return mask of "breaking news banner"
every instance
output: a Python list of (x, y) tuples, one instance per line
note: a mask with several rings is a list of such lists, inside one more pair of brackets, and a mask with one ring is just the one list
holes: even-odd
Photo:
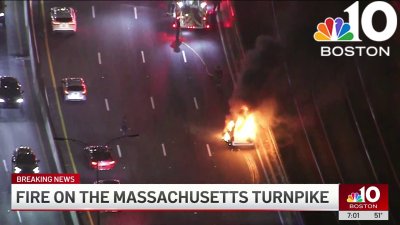
[[(214, 211), (336, 211), (350, 213), (352, 216), (343, 216), (339, 215), (339, 219), (378, 220), (388, 220), (388, 190), (387, 185), (357, 185), (321, 184), (80, 184), (79, 174), (12, 174), (12, 189), (11, 204), (12, 210), (27, 211), (44, 211), (67, 210), (79, 211), (94, 210), (128, 210), (133, 211), (154, 210), (196, 211), (201, 210)], [(349, 202), (350, 196), (354, 196), (355, 202)], [(377, 216), (363, 213), (382, 213)]]

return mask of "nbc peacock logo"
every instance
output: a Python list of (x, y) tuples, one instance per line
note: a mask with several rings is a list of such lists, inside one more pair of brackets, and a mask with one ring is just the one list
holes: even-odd
[(348, 194), (347, 201), (349, 203), (351, 203), (364, 202), (364, 201), (361, 195), (357, 192), (352, 192), (349, 196)]
[[(376, 1), (369, 3), (362, 11), (360, 9), (358, 0), (344, 10), (344, 12), (348, 14), (348, 19), (345, 23), (342, 17), (328, 17), (317, 25), (317, 30), (313, 36), (314, 40), (321, 43), (331, 43), (329, 44), (321, 44), (320, 49), (321, 56), (333, 56), (337, 57), (342, 56), (347, 56), (351, 57), (356, 56), (366, 56), (370, 57), (375, 56), (390, 56), (390, 45), (361, 45), (363, 42), (360, 37), (360, 30), (362, 30), (364, 35), (363, 39), (367, 38), (376, 43), (381, 43), (392, 37), (396, 31), (397, 27), (397, 15), (395, 9), (388, 3), (384, 1)], [(373, 25), (373, 18), (376, 12), (380, 11), (386, 18), (386, 27), (377, 31)], [(342, 43), (349, 43), (347, 42), (352, 42), (352, 45), (343, 45)], [(340, 43), (342, 45), (336, 45), (332, 43)]]
[(324, 22), (318, 24), (317, 27), (317, 32), (314, 33), (314, 39), (319, 42), (345, 41), (352, 41), (354, 37), (353, 33), (351, 32), (350, 31), (351, 27), (349, 23), (345, 23), (343, 19), (341, 17), (337, 17), (336, 19), (330, 17), (326, 18)]

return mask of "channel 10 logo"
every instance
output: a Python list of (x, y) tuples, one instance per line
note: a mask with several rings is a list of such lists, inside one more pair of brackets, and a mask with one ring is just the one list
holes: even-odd
[[(331, 42), (335, 43), (342, 42), (362, 42), (359, 36), (360, 24), (363, 32), (369, 39), (375, 42), (384, 42), (393, 36), (396, 31), (398, 21), (396, 11), (389, 3), (382, 1), (376, 1), (369, 4), (364, 8), (360, 18), (360, 12), (359, 3), (358, 0), (344, 10), (344, 12), (348, 14), (348, 22), (345, 22), (342, 17), (337, 17), (335, 18), (329, 17), (317, 25), (317, 30), (313, 36), (315, 41), (320, 42)], [(321, 56), (390, 56), (390, 46), (361, 46), (350, 45), (348, 46), (321, 46)], [(383, 13), (386, 19), (386, 24), (383, 30), (377, 31), (373, 25), (373, 17), (378, 11)]]
[[(397, 15), (395, 10), (389, 3), (382, 1), (375, 1), (366, 6), (362, 13), (361, 20), (361, 24), (363, 32), (368, 38), (374, 41), (379, 42), (385, 41), (392, 37), (396, 30), (397, 26)], [(349, 21), (345, 22), (340, 16), (335, 19), (331, 17), (326, 18), (324, 22), (317, 25), (317, 32), (314, 33), (314, 40), (321, 42), (331, 42), (329, 41), (338, 42), (353, 42), (362, 41), (359, 37), (359, 27), (360, 23), (359, 10), (359, 2), (357, 1), (343, 11), (349, 14)], [(386, 27), (381, 31), (377, 31), (373, 26), (372, 22), (374, 14), (379, 11), (382, 12), (386, 18)]]
[(364, 211), (381, 211), (388, 210), (388, 184), (341, 184), (339, 187), (339, 210)]
[[(352, 192), (349, 196), (348, 194), (347, 202), (350, 203), (360, 203), (358, 202), (364, 203), (366, 199), (368, 201), (366, 202), (374, 203), (378, 201), (380, 197), (380, 190), (375, 186), (368, 187), (367, 190), (364, 185), (363, 187), (359, 189), (359, 192)], [(371, 192), (374, 192), (375, 196), (373, 198)]]

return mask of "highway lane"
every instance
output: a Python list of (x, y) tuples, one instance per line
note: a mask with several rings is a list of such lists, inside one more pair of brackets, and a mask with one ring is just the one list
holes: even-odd
[[(42, 64), (40, 69), (47, 78), (46, 85), (53, 121), (59, 135), (63, 135), (60, 117), (56, 107), (56, 97), (52, 89), (49, 66), (53, 66), (55, 79), (58, 84), (63, 75), (76, 74), (84, 77), (88, 85), (88, 101), (84, 103), (66, 103), (61, 101), (61, 108), (69, 138), (76, 138), (89, 143), (101, 143), (110, 138), (120, 134), (119, 129), (123, 115), (127, 115), (130, 131), (141, 134), (139, 138), (119, 142), (122, 156), (114, 170), (99, 173), (102, 178), (119, 178), (124, 183), (240, 183), (265, 182), (264, 177), (253, 175), (258, 172), (254, 158), (254, 153), (238, 152), (229, 152), (219, 138), (227, 111), (226, 98), (229, 88), (221, 93), (207, 75), (201, 60), (189, 47), (200, 52), (210, 69), (224, 61), (217, 34), (203, 34), (201, 41), (184, 35), (180, 53), (175, 53), (170, 45), (174, 33), (165, 29), (171, 24), (163, 15), (166, 6), (156, 2), (126, 2), (110, 4), (106, 2), (67, 2), (78, 10), (78, 33), (74, 35), (54, 35), (48, 32), (48, 43), (52, 58), (52, 65)], [(278, 221), (276, 214), (252, 213), (204, 213), (199, 214), (187, 213), (170, 213), (166, 214), (146, 213), (102, 214), (102, 219), (106, 221), (134, 220), (138, 217), (150, 223), (168, 222), (180, 220), (183, 224), (187, 220), (202, 221), (211, 221), (223, 224), (242, 223), (258, 224), (262, 221)], [(81, 173), (83, 182), (94, 182), (94, 171), (87, 166), (87, 162), (82, 156), (82, 147), (75, 143), (70, 143), (77, 170)], [(41, 59), (46, 59), (47, 55), (42, 20), (36, 21)], [(62, 2), (45, 2), (45, 13), (51, 6), (62, 5)], [(60, 143), (61, 151), (69, 151)], [(50, 20), (46, 12), (46, 24)]]
[[(286, 133), (298, 136), (304, 140), (295, 140), (296, 145), (290, 153), (281, 148), (282, 155), (292, 182), (321, 182), (318, 176), (310, 177), (310, 170), (316, 171), (315, 163), (306, 159), (311, 150), (307, 144), (299, 145), (307, 139), (307, 135), (317, 160), (322, 176), (326, 182), (365, 183), (381, 182), (390, 184), (391, 192), (395, 195), (391, 204), (393, 218), (398, 215), (399, 204), (397, 194), (399, 193), (395, 178), (395, 174), (398, 169), (395, 162), (398, 157), (397, 146), (398, 141), (393, 141), (394, 130), (398, 130), (397, 116), (393, 115), (390, 108), (396, 100), (395, 88), (399, 84), (393, 76), (399, 70), (394, 61), (399, 57), (396, 51), (390, 58), (383, 59), (360, 57), (358, 63), (366, 88), (364, 93), (361, 83), (360, 76), (353, 58), (332, 58), (320, 59), (319, 54), (319, 47), (312, 39), (316, 24), (328, 16), (338, 16), (348, 3), (340, 4), (334, 3), (326, 5), (322, 8), (315, 2), (274, 2), (274, 9), (271, 4), (256, 3), (261, 7), (235, 2), (245, 46), (249, 48), (253, 48), (252, 44), (258, 35), (263, 34), (274, 36), (279, 33), (282, 43), (287, 50), (285, 54), (292, 86), (288, 86), (288, 81), (285, 73), (281, 73), (281, 77), (270, 75), (276, 84), (284, 84), (282, 89), (270, 87), (274, 95), (280, 96), (278, 107), (283, 115), (293, 119), (292, 123), (297, 125), (282, 130)], [(269, 15), (276, 15), (277, 25), (273, 25), (274, 19), (258, 21), (267, 11)], [(306, 214), (306, 222), (316, 221), (315, 213)], [(297, 114), (293, 97), (298, 101), (301, 117)], [(278, 139), (283, 132), (279, 132), (279, 127), (273, 127)], [(301, 119), (303, 118), (307, 134), (302, 132)], [(257, 8), (250, 18), (248, 14), (249, 8)], [(392, 50), (398, 45), (398, 41), (391, 40)], [(384, 156), (385, 145), (390, 157)], [(376, 116), (371, 115), (371, 108), (376, 112)], [(381, 139), (376, 127), (380, 129), (382, 134)], [(369, 105), (366, 93), (372, 100)], [(348, 97), (346, 97), (346, 85), (348, 90)], [(248, 26), (256, 23), (260, 26)], [(375, 117), (377, 126), (375, 126), (373, 117)], [(338, 169), (334, 163), (336, 158)], [(397, 106), (392, 109), (398, 111)], [(367, 221), (360, 224), (369, 224)], [(297, 20), (292, 18), (303, 18)], [(391, 162), (394, 169), (390, 167)], [(375, 179), (374, 170), (377, 175)], [(397, 223), (392, 220), (392, 224)]]
[(28, 51), (25, 47), (27, 40), (26, 34), (21, 29), (24, 25), (22, 5), (14, 2), (8, 2), (7, 11), (7, 29), (4, 27), (0, 27), (0, 75), (16, 77), (20, 82), (24, 91), (24, 103), (22, 109), (0, 109), (0, 165), (0, 197), (0, 224), (11, 225), (17, 224), (38, 225), (45, 223), (52, 224), (64, 224), (63, 214), (58, 212), (17, 212), (10, 211), (11, 193), (11, 175), (12, 171), (11, 158), (13, 151), (20, 146), (30, 146), (40, 161), (40, 172), (45, 173), (50, 173), (55, 172), (54, 165), (54, 161), (49, 150), (47, 142), (43, 140), (46, 136), (43, 132), (41, 120), (39, 115), (40, 111), (32, 89), (32, 73), (29, 58), (22, 55)]

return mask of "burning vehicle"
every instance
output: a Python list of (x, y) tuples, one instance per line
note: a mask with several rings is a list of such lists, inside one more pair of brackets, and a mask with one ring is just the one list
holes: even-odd
[(244, 148), (255, 148), (255, 143), (257, 128), (254, 114), (249, 112), (248, 106), (242, 106), (239, 112), (231, 118), (226, 120), (226, 124), (223, 135), (222, 139), (231, 147)]

